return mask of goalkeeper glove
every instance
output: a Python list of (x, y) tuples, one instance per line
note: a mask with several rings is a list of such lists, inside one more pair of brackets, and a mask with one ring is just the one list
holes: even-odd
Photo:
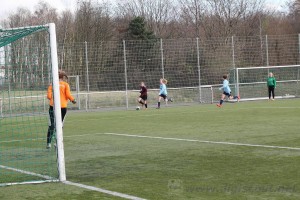
[(75, 99), (71, 102), (74, 104), (76, 104), (76, 100)]

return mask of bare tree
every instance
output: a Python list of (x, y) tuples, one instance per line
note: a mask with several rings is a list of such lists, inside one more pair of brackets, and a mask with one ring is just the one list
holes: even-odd
[(222, 36), (243, 35), (248, 35), (254, 32), (254, 29), (259, 31), (259, 26), (257, 18), (257, 14), (263, 12), (264, 0), (205, 0), (201, 1), (195, 0), (179, 0), (180, 4), (181, 22), (183, 22), (186, 28), (187, 29), (192, 31), (194, 37), (201, 37), (209, 38)]
[(128, 22), (135, 17), (139, 16), (145, 18), (148, 28), (154, 32), (157, 37), (167, 37), (171, 34), (171, 30), (167, 28), (169, 23), (175, 18), (175, 11), (174, 2), (170, 0), (130, 0), (126, 2), (119, 2), (117, 5), (117, 9), (118, 15), (122, 18), (127, 18)]
[(82, 41), (80, 42), (89, 41), (90, 39), (90, 35), (92, 27), (92, 17), (94, 9), (90, 0), (85, 2), (81, 2), (77, 11), (76, 12), (75, 19), (75, 23), (76, 41)]
[[(201, 21), (204, 20), (206, 8), (207, 4), (203, 1), (195, 0), (179, 0), (181, 13), (181, 21), (184, 23), (181, 25), (185, 26), (185, 28), (189, 30), (190, 28), (191, 27), (193, 31), (192, 32), (192, 37), (200, 37)], [(190, 31), (185, 32), (187, 33), (191, 33)]]
[(292, 0), (287, 4), (288, 10), (289, 8), (288, 17), (287, 15), (289, 24), (290, 23), (294, 30), (294, 32), (299, 33), (300, 31), (300, 27), (299, 23), (300, 17), (300, 0)]
[(4, 25), (4, 27), (9, 28), (24, 26), (28, 25), (32, 25), (31, 18), (32, 18), (32, 14), (31, 14), (30, 10), (23, 8), (18, 8), (16, 12), (9, 15), (7, 20), (5, 20)]
[(111, 18), (109, 8), (104, 4), (93, 4), (91, 0), (87, 1), (79, 2), (78, 9), (75, 16), (76, 41), (84, 42), (85, 41), (100, 41), (112, 39), (114, 30), (113, 21)]
[(33, 19), (34, 17), (34, 23), (38, 24), (36, 25), (46, 24), (50, 22), (58, 23), (58, 14), (56, 9), (52, 7), (47, 3), (43, 1), (41, 1), (36, 5), (35, 9)]
[(243, 35), (248, 35), (248, 32), (254, 32), (250, 29), (256, 28), (258, 30), (259, 26), (255, 27), (248, 26), (253, 23), (257, 23), (257, 18), (254, 17), (258, 14), (257, 13), (262, 13), (264, 4), (263, 0), (208, 0), (208, 10), (207, 10), (210, 14), (209, 21), (207, 21), (211, 23), (205, 23), (205, 26), (203, 26), (205, 29), (207, 34), (213, 36), (229, 36), (242, 34)]

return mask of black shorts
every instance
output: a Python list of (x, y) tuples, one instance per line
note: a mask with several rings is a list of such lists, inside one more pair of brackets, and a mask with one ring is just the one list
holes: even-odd
[(231, 93), (223, 92), (223, 94), (229, 97), (231, 96)]
[(269, 91), (270, 90), (274, 90), (275, 88), (275, 86), (268, 86)]
[[(55, 119), (54, 114), (54, 108), (55, 107), (51, 106), (49, 108), (49, 126), (54, 126)], [(61, 108), (61, 116), (62, 122), (64, 122), (64, 118), (65, 118), (67, 112), (67, 108)]]
[(163, 94), (160, 94), (159, 96), (165, 99), (167, 99), (167, 95)]
[(147, 95), (144, 95), (139, 97), (145, 101), (147, 100)]

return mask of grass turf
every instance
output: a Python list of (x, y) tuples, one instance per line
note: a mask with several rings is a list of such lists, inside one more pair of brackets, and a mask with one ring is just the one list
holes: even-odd
[[(298, 167), (300, 163), (300, 150), (295, 150), (259, 147), (241, 146), (207, 143), (179, 140), (165, 140), (157, 138), (130, 137), (123, 135), (111, 135), (102, 133), (113, 133), (146, 136), (240, 143), (290, 147), (300, 147), (299, 122), (300, 100), (286, 100), (237, 103), (225, 103), (221, 109), (213, 105), (206, 105), (163, 108), (159, 110), (152, 109), (142, 110), (84, 113), (69, 113), (65, 123), (64, 132), (67, 178), (71, 181), (132, 195), (148, 199), (274, 199), (300, 199), (300, 177)], [(50, 199), (54, 197), (60, 199), (119, 199), (111, 196), (57, 183), (51, 184), (16, 186), (0, 188), (0, 199)]]

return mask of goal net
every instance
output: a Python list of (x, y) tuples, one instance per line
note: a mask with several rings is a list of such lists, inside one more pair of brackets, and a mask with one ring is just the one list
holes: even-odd
[[(27, 27), (8, 29), (0, 29), (0, 137), (0, 186), (29, 183), (36, 183), (63, 180), (65, 179), (63, 146), (62, 141), (62, 133), (60, 112), (59, 91), (55, 27), (54, 23), (41, 26)], [(53, 82), (55, 109), (56, 129), (57, 149), (46, 149), (46, 139), (49, 119), (48, 114), (48, 101), (45, 97), (48, 85)]]
[(241, 100), (251, 100), (268, 99), (267, 79), (270, 72), (272, 72), (277, 81), (275, 92), (275, 98), (288, 98), (299, 97), (300, 92), (299, 81), (300, 69), (300, 65), (291, 65), (287, 66), (280, 66), (260, 67), (238, 68), (230, 70), (230, 81), (233, 85), (236, 94), (240, 94)]

